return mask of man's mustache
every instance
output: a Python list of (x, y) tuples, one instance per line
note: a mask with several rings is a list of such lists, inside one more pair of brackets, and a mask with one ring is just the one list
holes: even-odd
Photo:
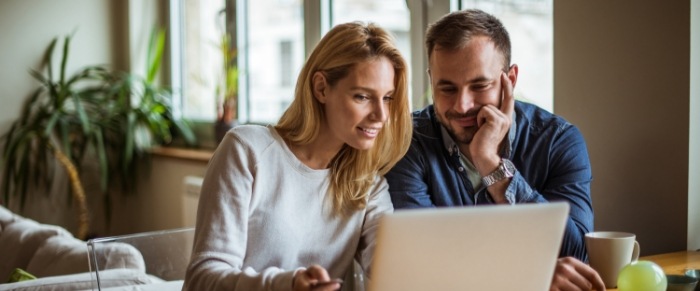
[(475, 117), (478, 115), (478, 111), (480, 110), (472, 110), (465, 113), (460, 113), (452, 111), (448, 111), (445, 113), (445, 117), (449, 119), (466, 118)]

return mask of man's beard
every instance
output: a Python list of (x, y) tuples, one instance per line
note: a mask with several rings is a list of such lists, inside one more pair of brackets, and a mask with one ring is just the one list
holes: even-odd
[(469, 112), (465, 114), (461, 114), (449, 111), (445, 113), (445, 119), (441, 114), (436, 114), (440, 123), (442, 124), (455, 142), (459, 144), (470, 144), (477, 130), (477, 126), (475, 125), (467, 128), (463, 127), (457, 128), (460, 130), (459, 135), (456, 128), (450, 123), (450, 119), (468, 117), (476, 117), (479, 111)]

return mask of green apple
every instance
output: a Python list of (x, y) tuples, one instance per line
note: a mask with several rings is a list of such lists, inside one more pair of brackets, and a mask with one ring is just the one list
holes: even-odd
[(642, 260), (633, 262), (625, 266), (620, 272), (618, 276), (617, 285), (618, 290), (623, 291), (665, 291), (667, 287), (667, 281), (666, 276), (662, 268), (656, 264), (650, 261), (646, 261)]

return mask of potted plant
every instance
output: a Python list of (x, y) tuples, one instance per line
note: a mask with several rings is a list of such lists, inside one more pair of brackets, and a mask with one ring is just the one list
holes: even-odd
[(237, 55), (235, 47), (232, 43), (232, 39), (229, 34), (224, 33), (221, 42), (220, 47), (223, 58), (223, 63), (222, 67), (221, 80), (217, 86), (218, 103), (217, 118), (215, 126), (215, 135), (218, 143), (222, 140), (227, 131), (237, 125), (238, 78)]
[[(39, 86), (25, 102), (19, 117), (2, 137), (4, 144), (2, 156), (2, 187), (5, 201), (9, 202), (11, 196), (18, 196), (22, 208), (29, 193), (49, 190), (53, 184), (52, 178), (56, 161), (67, 172), (70, 182), (70, 192), (78, 205), (78, 238), (85, 239), (89, 226), (89, 214), (85, 193), (80, 180), (81, 166), (86, 159), (96, 160), (100, 173), (100, 189), (105, 194), (109, 194), (108, 187), (118, 181), (120, 185), (133, 185), (133, 171), (139, 156), (144, 156), (152, 145), (170, 142), (173, 131), (178, 132), (190, 145), (195, 142), (193, 134), (186, 123), (174, 118), (169, 100), (169, 91), (155, 84), (155, 77), (160, 66), (165, 34), (161, 31), (152, 35), (148, 51), (148, 69), (145, 77), (119, 72), (112, 72), (101, 66), (89, 66), (69, 76), (66, 71), (71, 37), (65, 36), (58, 77), (54, 76), (52, 56), (58, 37), (51, 42), (44, 56), (42, 68), (46, 72), (31, 71), (32, 76), (39, 81)], [(109, 195), (105, 195), (105, 206), (109, 214)]]

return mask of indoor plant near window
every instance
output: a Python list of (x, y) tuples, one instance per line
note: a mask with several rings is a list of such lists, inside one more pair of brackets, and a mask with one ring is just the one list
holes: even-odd
[(11, 196), (18, 196), (22, 207), (30, 193), (51, 191), (56, 160), (68, 174), (70, 190), (78, 207), (79, 227), (76, 237), (85, 239), (89, 228), (89, 215), (85, 192), (80, 180), (81, 166), (87, 160), (96, 160), (100, 174), (100, 186), (104, 199), (106, 212), (109, 218), (109, 187), (117, 182), (128, 189), (133, 187), (135, 170), (139, 157), (148, 154), (147, 150), (154, 144), (169, 143), (172, 138), (171, 130), (177, 131), (190, 145), (195, 142), (193, 134), (187, 124), (173, 117), (169, 97), (169, 91), (157, 85), (155, 79), (160, 66), (165, 34), (161, 31), (152, 35), (148, 51), (148, 65), (146, 77), (120, 72), (112, 72), (101, 66), (89, 66), (70, 76), (65, 73), (69, 54), (70, 36), (65, 37), (58, 79), (53, 74), (52, 54), (59, 38), (53, 40), (45, 53), (42, 66), (45, 70), (45, 75), (36, 70), (30, 73), (41, 84), (25, 102), (20, 116), (3, 136), (2, 185), (5, 200), (8, 204)]
[(238, 80), (237, 53), (235, 48), (232, 44), (232, 39), (229, 34), (224, 33), (220, 46), (223, 59), (223, 69), (221, 75), (221, 80), (217, 85), (217, 101), (218, 105), (217, 116), (217, 120), (215, 126), (215, 136), (218, 144), (223, 138), (227, 131), (238, 124), (237, 120)]

